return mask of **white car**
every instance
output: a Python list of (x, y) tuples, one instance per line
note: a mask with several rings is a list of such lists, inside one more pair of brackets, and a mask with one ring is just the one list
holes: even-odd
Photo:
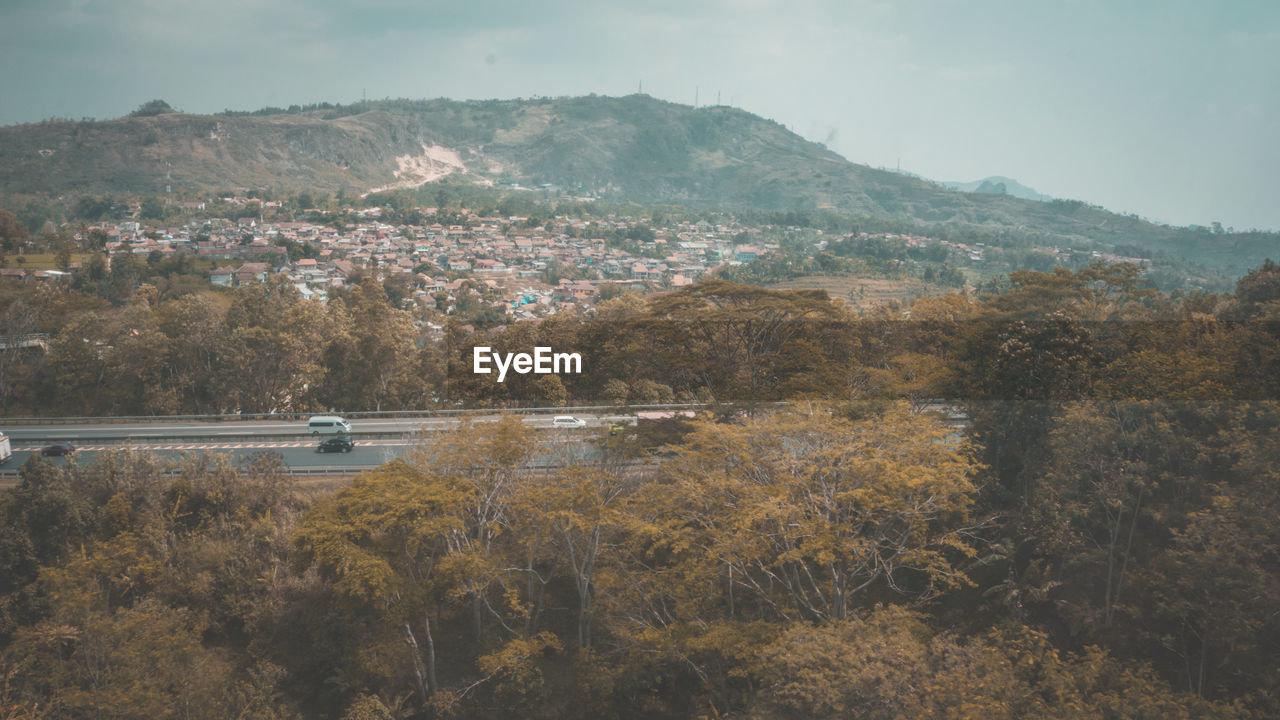
[(572, 416), (555, 416), (552, 423), (552, 427), (557, 428), (581, 428), (586, 426), (586, 421)]
[(311, 435), (332, 434), (340, 434), (349, 435), (351, 432), (351, 426), (344, 418), (336, 416), (312, 416), (308, 422), (308, 429)]

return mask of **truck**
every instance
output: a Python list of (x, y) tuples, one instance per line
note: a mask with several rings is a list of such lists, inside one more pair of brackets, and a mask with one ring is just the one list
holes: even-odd
[(2, 432), (0, 432), (0, 464), (6, 463), (11, 458), (12, 454), (10, 439)]

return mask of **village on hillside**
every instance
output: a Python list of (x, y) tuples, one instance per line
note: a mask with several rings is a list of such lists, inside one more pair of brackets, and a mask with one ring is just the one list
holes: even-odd
[[(244, 217), (214, 217), (205, 202), (181, 202), (182, 222), (175, 225), (138, 220), (136, 203), (130, 219), (81, 225), (74, 240), (88, 247), (84, 233), (97, 238), (109, 269), (112, 259), (128, 253), (152, 263), (183, 254), (198, 260), (213, 287), (236, 288), (282, 273), (304, 297), (325, 301), (332, 289), (349, 285), (364, 276), (401, 279), (417, 303), (453, 315), (464, 288), (482, 290), (482, 302), (511, 320), (530, 319), (553, 314), (569, 307), (588, 312), (601, 300), (624, 293), (645, 293), (682, 288), (722, 269), (768, 260), (780, 253), (779, 234), (799, 229), (753, 226), (726, 215), (714, 222), (614, 216), (540, 219), (522, 215), (485, 216), (463, 209), (415, 208), (417, 217), (444, 221), (407, 224), (386, 221), (382, 207), (346, 210), (341, 222), (324, 222), (334, 216), (307, 209), (286, 220), (281, 203), (235, 196), (216, 199), (218, 208), (244, 208)], [(821, 230), (811, 230), (809, 250), (818, 253), (834, 243), (850, 240), (893, 243), (911, 253), (932, 247), (932, 256), (961, 267), (982, 268), (988, 249), (983, 243), (963, 243), (916, 235), (866, 232), (824, 236)], [(80, 261), (59, 269), (12, 267), (5, 261), (0, 279), (43, 282), (69, 276), (83, 269)], [(1088, 259), (1146, 265), (1150, 260), (1093, 251)], [(1044, 256), (1067, 265), (1076, 251), (1046, 247)]]

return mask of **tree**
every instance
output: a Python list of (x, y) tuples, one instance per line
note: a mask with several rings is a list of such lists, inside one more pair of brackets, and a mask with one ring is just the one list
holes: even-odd
[(591, 647), (595, 596), (598, 591), (597, 578), (600, 556), (608, 539), (618, 531), (622, 518), (620, 512), (621, 498), (626, 491), (626, 485), (616, 474), (605, 471), (575, 467), (560, 473), (546, 486), (525, 485), (518, 503), (529, 521), (544, 525), (550, 536), (550, 543), (569, 571), (577, 598), (576, 646), (580, 651)]
[(605, 401), (613, 405), (625, 405), (630, 392), (626, 382), (616, 378), (610, 378), (604, 385), (602, 392), (602, 396)]
[(1124, 664), (1093, 646), (1076, 656), (1059, 654), (1041, 633), (1017, 626), (1004, 626), (981, 638), (962, 638), (931, 630), (924, 617), (893, 607), (882, 607), (858, 618), (816, 626), (796, 625), (761, 650), (755, 671), (763, 684), (751, 717), (862, 718), (937, 717), (941, 718), (1118, 717), (1146, 719), (1240, 717), (1238, 710), (1226, 704), (1213, 704), (1171, 691), (1145, 667)]
[(140, 216), (145, 219), (150, 219), (159, 220), (165, 218), (166, 209), (163, 201), (158, 196), (147, 196), (142, 199), (141, 205)]
[(536, 445), (533, 441), (531, 428), (515, 416), (504, 416), (500, 421), (479, 426), (465, 423), (443, 438), (431, 437), (431, 442), (418, 445), (410, 454), (410, 462), (416, 467), (429, 468), (443, 476), (452, 478), (470, 491), (470, 500), (461, 510), (458, 530), (449, 537), (450, 565), (462, 584), (471, 603), (474, 637), (481, 638), (485, 616), (492, 615), (505, 625), (508, 608), (492, 602), (491, 590), (502, 587), (505, 581), (500, 569), (497, 541), (510, 519), (510, 503), (513, 495), (527, 478)]
[(57, 268), (63, 271), (67, 271), (70, 267), (72, 256), (72, 248), (68, 245), (62, 245), (55, 254), (55, 264)]
[[(443, 437), (432, 435), (414, 449), (408, 462), (396, 461), (365, 475), (311, 512), (296, 537), (300, 549), (315, 562), (353, 612), (367, 613), (381, 607), (374, 617), (385, 633), (394, 629), (409, 652), (409, 669), (422, 703), (448, 707), (460, 702), (472, 689), (489, 683), (491, 692), (525, 693), (540, 684), (540, 674), (531, 663), (544, 651), (559, 648), (559, 640), (526, 624), (531, 597), (521, 598), (515, 578), (532, 582), (533, 559), (519, 564), (515, 557), (538, 558), (536, 543), (528, 556), (505, 541), (519, 524), (513, 510), (527, 497), (528, 464), (533, 452), (532, 431), (516, 417), (478, 427), (466, 424)], [(479, 679), (457, 664), (466, 653), (451, 654), (449, 676), (466, 686), (447, 688), (436, 639), (442, 623), (456, 627), (462, 607), (470, 608), (472, 656)], [(485, 617), (497, 622), (493, 639), (485, 630)], [(466, 600), (465, 607), (447, 600)]]
[(671, 404), (674, 400), (674, 394), (670, 386), (645, 379), (640, 379), (631, 383), (628, 398), (631, 405), (650, 405)]
[(188, 611), (168, 608), (156, 602), (143, 602), (136, 606), (113, 613), (95, 609), (81, 615), (43, 623), (21, 634), (15, 644), (16, 655), (30, 668), (24, 693), (38, 705), (46, 697), (48, 717), (82, 717), (219, 718), (232, 711), (227, 705), (231, 669), (223, 659), (200, 645), (201, 622)]
[(792, 394), (829, 385), (831, 379), (822, 377), (823, 371), (831, 366), (822, 355), (820, 336), (827, 323), (842, 318), (824, 291), (774, 291), (717, 280), (705, 280), (680, 291), (657, 297), (649, 303), (648, 332), (632, 350), (648, 357), (647, 365), (660, 367), (673, 386), (706, 387), (713, 396), (749, 403), (778, 398), (784, 387)]
[(29, 239), (29, 234), (27, 229), (14, 213), (7, 210), (0, 209), (0, 247), (5, 252), (20, 252), (25, 249)]
[(441, 689), (437, 667), (437, 654), (433, 631), (434, 601), (444, 596), (449, 584), (437, 567), (448, 550), (449, 537), (460, 531), (457, 512), (468, 499), (468, 491), (455, 483), (416, 471), (399, 461), (367, 474), (310, 512), (295, 536), (299, 549), (316, 562), (338, 596), (354, 606), (386, 606), (379, 618), (401, 631), (421, 702), (425, 704)]
[(143, 262), (133, 253), (121, 253), (111, 257), (110, 270), (101, 292), (104, 297), (118, 305), (122, 305), (132, 296), (142, 282), (146, 275), (146, 268)]
[(323, 308), (320, 303), (302, 299), (297, 289), (284, 276), (276, 275), (261, 283), (238, 288), (226, 318), (227, 335), (220, 384), (224, 389), (224, 403), (245, 412), (269, 412), (306, 407), (308, 390), (318, 384), (323, 371), (318, 350), (327, 331)]
[[(1274, 519), (1280, 510), (1280, 497), (1276, 492), (1276, 455), (1274, 415), (1267, 425), (1251, 428), (1237, 420), (1261, 409), (1252, 407), (1228, 423), (1224, 434), (1231, 438), (1229, 452), (1239, 458), (1233, 473), (1220, 473), (1208, 483), (1206, 503), (1185, 514), (1185, 518), (1170, 517), (1181, 525), (1170, 530), (1171, 540), (1155, 559), (1139, 566), (1134, 599), (1130, 601), (1138, 631), (1148, 640), (1153, 657), (1170, 657), (1174, 675), (1188, 691), (1207, 698), (1234, 698), (1268, 686), (1280, 667), (1274, 648), (1280, 628), (1272, 600), (1280, 591), (1280, 535)], [(1273, 715), (1280, 707), (1280, 698), (1264, 690), (1258, 694), (1260, 715)], [(1172, 514), (1160, 507), (1161, 515)]]
[(318, 394), (324, 404), (330, 407), (380, 410), (387, 406), (399, 406), (401, 395), (414, 395), (420, 378), (414, 373), (414, 333), (412, 320), (408, 312), (391, 306), (383, 285), (366, 278), (347, 297), (347, 302), (330, 308), (329, 316), (335, 328), (324, 356), (324, 380)]
[(974, 552), (965, 535), (970, 529), (967, 510), (973, 490), (968, 477), (974, 468), (963, 447), (948, 439), (949, 431), (934, 419), (898, 406), (882, 417), (854, 423), (832, 417), (825, 408), (807, 406), (735, 427), (700, 423), (665, 468), (670, 481), (658, 497), (646, 497), (642, 516), (654, 526), (641, 535), (652, 539), (646, 554), (669, 555), (686, 580), (678, 595), (694, 606), (717, 605), (730, 616), (823, 620), (845, 618), (872, 592), (924, 599), (968, 582), (954, 561)]
[[(23, 361), (24, 351), (17, 347), (11, 347), (0, 352), (0, 411), (7, 412), (15, 394), (20, 391), (26, 374)], [(39, 310), (20, 298), (11, 302), (0, 315), (0, 334), (12, 341), (23, 338), (36, 330), (39, 319)]]
[(88, 415), (100, 409), (101, 399), (107, 396), (107, 367), (101, 347), (103, 326), (107, 321), (102, 314), (90, 311), (72, 317), (51, 341), (41, 376), (43, 381), (38, 398), (49, 407), (70, 416)]
[(1280, 300), (1280, 266), (1268, 258), (1262, 265), (1240, 278), (1237, 283), (1235, 296), (1241, 307), (1241, 313), (1246, 316), (1253, 316), (1259, 314), (1268, 306), (1275, 306)]
[[(1147, 455), (1176, 442), (1159, 421), (1158, 409), (1142, 404), (1081, 404), (1069, 406), (1061, 417), (1055, 418), (1049, 434), (1050, 457), (1046, 461), (1047, 472), (1034, 489), (1030, 523), (1040, 553), (1053, 559), (1078, 579), (1063, 586), (1096, 595), (1091, 602), (1075, 599), (1068, 606), (1080, 609), (1085, 621), (1108, 629), (1115, 623), (1117, 607), (1123, 603), (1127, 580), (1130, 585), (1135, 539), (1143, 540), (1138, 530), (1157, 490)], [(1091, 607), (1100, 607), (1097, 617), (1091, 617)]]
[(131, 113), (129, 117), (152, 117), (167, 113), (176, 112), (167, 102), (159, 99), (155, 99), (144, 103)]
[(225, 361), (224, 350), (229, 340), (224, 314), (207, 295), (193, 294), (163, 303), (156, 311), (159, 330), (170, 339), (167, 361), (169, 379), (186, 412), (197, 413), (219, 412), (226, 407), (226, 389), (220, 382)]
[(538, 400), (546, 407), (563, 407), (567, 402), (568, 396), (564, 384), (559, 375), (543, 375), (535, 383)]

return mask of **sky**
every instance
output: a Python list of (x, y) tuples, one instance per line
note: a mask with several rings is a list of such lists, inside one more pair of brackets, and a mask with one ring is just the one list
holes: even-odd
[(1050, 196), (1077, 199), (1161, 222), (1280, 230), (1280, 3), (1273, 0), (903, 0), (892, 2), (865, 0), (508, 0), (457, 2), (423, 0), (0, 0), (0, 125), (59, 118), (118, 118), (155, 97), (195, 113), (389, 97), (477, 99), (643, 92), (672, 102), (732, 105), (779, 122), (857, 163), (905, 170), (941, 182), (1005, 175)]

